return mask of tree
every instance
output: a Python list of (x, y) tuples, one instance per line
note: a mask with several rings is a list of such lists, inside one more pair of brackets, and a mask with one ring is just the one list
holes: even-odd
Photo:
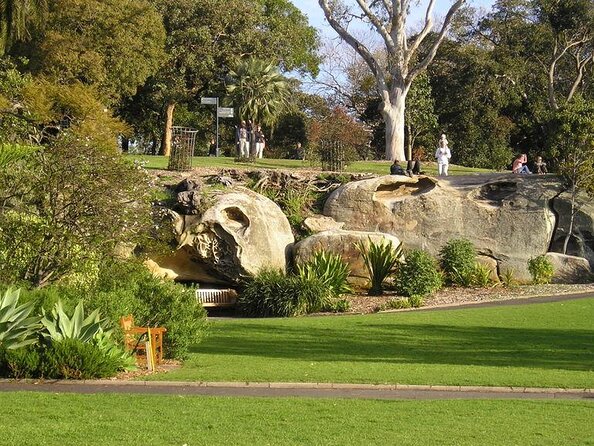
[(256, 124), (272, 126), (286, 107), (289, 91), (288, 82), (273, 64), (254, 58), (240, 60), (236, 68), (229, 73), (232, 80), (227, 89), (233, 99), (234, 104), (238, 107), (240, 120), (246, 120), (250, 119)]
[[(457, 0), (450, 6), (440, 29), (429, 44), (429, 48), (422, 57), (418, 58), (419, 49), (432, 32), (434, 24), (433, 15), (435, 0), (429, 0), (422, 31), (409, 38), (406, 23), (411, 5), (411, 0), (357, 0), (358, 14), (354, 13), (340, 1), (318, 0), (328, 22), (343, 40), (358, 52), (369, 67), (375, 78), (377, 92), (383, 101), (381, 110), (386, 126), (386, 159), (404, 159), (404, 118), (406, 97), (414, 79), (429, 66), (446, 34), (454, 15), (466, 0)], [(362, 18), (364, 22), (369, 23), (384, 43), (387, 59), (385, 64), (360, 40), (348, 29), (350, 23), (358, 18)]]
[(138, 86), (143, 84), (149, 75), (153, 74), (163, 61), (165, 34), (161, 18), (155, 8), (146, 0), (48, 0), (49, 8), (43, 31), (37, 32), (31, 43), (13, 50), (16, 55), (24, 55), (30, 59), (29, 69), (36, 75), (43, 75), (63, 84), (77, 82), (94, 86), (105, 104), (115, 104), (123, 97), (135, 94)]
[(235, 61), (239, 58), (256, 57), (270, 61), (286, 70), (296, 70), (316, 73), (319, 61), (315, 53), (318, 43), (315, 29), (307, 25), (306, 17), (288, 0), (152, 0), (161, 13), (167, 33), (166, 46), (167, 57), (159, 72), (151, 78), (143, 90), (151, 95), (155, 108), (162, 111), (161, 124), (163, 131), (162, 152), (168, 156), (171, 149), (171, 131), (176, 104), (183, 102), (190, 102), (201, 95), (222, 96), (225, 92), (225, 80)]
[(416, 140), (424, 134), (431, 134), (437, 127), (437, 117), (434, 112), (434, 100), (432, 96), (432, 92), (427, 73), (423, 73), (414, 80), (408, 95), (408, 104), (405, 111), (405, 124), (407, 147), (407, 159), (411, 161), (413, 150)]
[(47, 10), (47, 0), (3, 0), (0, 4), (0, 55), (4, 55), (14, 42), (29, 41), (31, 37), (31, 32), (30, 28), (41, 24), (44, 15)]
[(149, 180), (143, 172), (124, 160), (119, 154), (92, 146), (84, 139), (65, 133), (46, 148), (41, 148), (27, 158), (0, 170), (0, 270), (0, 279), (6, 283), (25, 280), (39, 287), (74, 274), (84, 272), (97, 261), (112, 257), (116, 246), (121, 243), (133, 243), (145, 240), (151, 228), (150, 193)]
[(563, 246), (563, 254), (567, 253), (568, 243), (573, 234), (575, 216), (580, 210), (585, 201), (590, 201), (594, 193), (594, 102), (588, 102), (578, 97), (571, 103), (559, 109), (555, 119), (555, 131), (553, 149), (559, 160), (559, 172), (565, 179), (569, 185), (570, 197), (570, 217), (569, 225)]

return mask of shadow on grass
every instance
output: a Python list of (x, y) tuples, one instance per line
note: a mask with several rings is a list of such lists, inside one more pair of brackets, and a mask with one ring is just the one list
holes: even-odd
[(536, 329), (465, 326), (397, 324), (363, 325), (328, 329), (278, 326), (251, 323), (247, 324), (238, 323), (221, 326), (201, 345), (193, 349), (194, 353), (236, 355), (316, 361), (382, 362), (387, 364), (408, 363), (522, 367), (587, 371), (594, 369), (594, 330)]

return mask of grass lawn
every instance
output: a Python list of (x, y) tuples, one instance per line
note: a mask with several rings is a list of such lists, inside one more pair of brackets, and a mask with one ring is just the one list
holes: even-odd
[(449, 401), (398, 401), (282, 398), (240, 398), (126, 395), (82, 395), (35, 393), (0, 393), (3, 414), (0, 418), (0, 445), (12, 446), (123, 445), (188, 445), (389, 445), (594, 445), (593, 403), (578, 401), (461, 400)]
[(191, 356), (180, 369), (163, 375), (155, 375), (151, 379), (203, 381), (321, 382), (379, 383), (594, 388), (594, 298), (536, 305), (424, 312), (389, 313), (360, 316), (309, 317), (286, 319), (233, 319), (212, 321), (208, 338), (195, 348)]
[[(232, 157), (193, 157), (192, 166), (199, 167), (236, 168), (259, 169), (319, 169), (318, 165), (313, 166), (307, 161), (284, 159), (262, 159), (258, 160), (253, 163), (236, 163)], [(346, 172), (357, 173), (366, 173), (389, 174), (389, 167), (391, 163), (388, 161), (357, 161), (347, 167)], [(164, 156), (133, 155), (129, 155), (130, 159), (148, 162), (145, 167), (149, 169), (166, 169), (169, 158)], [(449, 173), (452, 175), (458, 175), (483, 172), (493, 172), (485, 169), (470, 168), (462, 166), (450, 165)], [(423, 163), (423, 169), (427, 174), (436, 175), (437, 171), (436, 163)]]

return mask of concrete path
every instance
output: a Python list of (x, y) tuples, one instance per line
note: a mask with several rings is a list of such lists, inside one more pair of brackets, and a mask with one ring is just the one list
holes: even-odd
[(72, 381), (63, 380), (47, 381), (23, 380), (0, 380), (0, 392), (26, 391), (87, 394), (108, 393), (133, 394), (225, 396), (230, 397), (297, 397), (322, 398), (391, 399), (439, 400), (452, 399), (573, 399), (594, 400), (594, 389), (527, 388), (519, 387), (441, 386), (409, 385), (383, 385), (328, 383), (273, 383), (211, 382), (171, 382), (149, 381), (116, 381), (106, 380)]

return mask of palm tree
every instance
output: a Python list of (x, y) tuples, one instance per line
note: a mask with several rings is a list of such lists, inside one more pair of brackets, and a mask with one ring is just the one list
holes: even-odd
[(289, 86), (285, 77), (281, 75), (277, 68), (272, 64), (256, 58), (250, 58), (239, 61), (236, 69), (230, 72), (232, 83), (226, 88), (238, 106), (240, 120), (251, 120), (260, 124), (272, 126), (287, 105), (289, 92)]
[(26, 41), (31, 38), (30, 29), (31, 26), (41, 24), (43, 15), (48, 11), (48, 0), (0, 0), (0, 55), (5, 53), (13, 43), (20, 41)]

